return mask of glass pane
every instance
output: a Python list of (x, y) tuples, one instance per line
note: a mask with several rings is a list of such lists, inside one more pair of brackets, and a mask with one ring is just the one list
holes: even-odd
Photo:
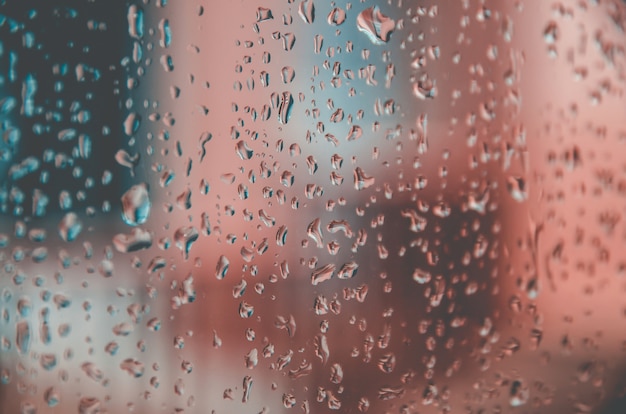
[(42, 2), (0, 0), (0, 413), (298, 412), (469, 413), (617, 413), (625, 411), (625, 299), (626, 129), (622, 120), (626, 103), (626, 3), (616, 0), (515, 1), (373, 1), (269, 0), (264, 2), (63, 0)]

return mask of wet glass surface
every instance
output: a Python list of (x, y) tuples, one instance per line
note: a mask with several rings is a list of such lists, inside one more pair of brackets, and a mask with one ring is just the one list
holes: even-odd
[(626, 410), (625, 260), (626, 168), (626, 34), (626, 4), (619, 0), (510, 1), (365, 1), (277, 0), (240, 2), (151, 0), (117, 2), (101, 0), (28, 1), (0, 1), (0, 413), (222, 413), (226, 412), (521, 413), (620, 413)]

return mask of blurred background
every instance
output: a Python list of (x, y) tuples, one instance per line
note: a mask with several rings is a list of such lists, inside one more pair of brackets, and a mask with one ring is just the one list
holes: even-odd
[(0, 0), (0, 293), (0, 413), (228, 412), (541, 413), (620, 413), (625, 411), (625, 240), (626, 187), (625, 4), (619, 1), (504, 2), (490, 1), (359, 1), (271, 0), (260, 2), (63, 0), (47, 2)]

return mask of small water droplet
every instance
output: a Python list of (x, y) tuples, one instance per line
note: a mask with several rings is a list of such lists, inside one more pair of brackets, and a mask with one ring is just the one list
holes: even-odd
[(134, 330), (134, 329), (133, 325), (127, 322), (121, 322), (113, 327), (112, 329), (113, 333), (117, 336), (127, 336), (131, 334)]
[(315, 354), (320, 360), (322, 364), (326, 364), (330, 356), (330, 350), (328, 344), (327, 338), (324, 334), (319, 334), (314, 337), (314, 344), (313, 342)]
[(59, 224), (58, 229), (60, 237), (65, 241), (68, 242), (74, 241), (82, 231), (82, 223), (76, 214), (72, 212), (68, 212), (63, 218)]
[(520, 380), (514, 380), (511, 384), (510, 393), (510, 397), (509, 402), (512, 407), (518, 407), (526, 404), (530, 397), (530, 392), (527, 386)]
[(56, 387), (48, 387), (44, 392), (44, 400), (49, 407), (54, 407), (60, 403), (61, 397), (60, 393)]
[(398, 398), (404, 395), (405, 390), (402, 386), (399, 386), (395, 387), (383, 387), (378, 390), (378, 398), (381, 400), (389, 400)]
[(243, 392), (242, 403), (244, 403), (248, 402), (253, 382), (253, 379), (249, 376), (245, 376), (243, 380)]
[(520, 177), (516, 177), (510, 176), (507, 180), (507, 189), (509, 193), (514, 200), (518, 202), (524, 202), (528, 196), (526, 182), (524, 178)]
[(218, 280), (220, 280), (224, 279), (228, 272), (230, 262), (226, 256), (222, 255), (221, 255), (217, 262), (215, 275)]
[(104, 378), (104, 374), (94, 363), (90, 362), (86, 362), (82, 364), (81, 363), (81, 368), (86, 375), (91, 379), (97, 382), (101, 382)]
[(120, 368), (127, 373), (133, 377), (136, 378), (142, 377), (145, 371), (145, 368), (143, 363), (133, 358), (128, 358), (120, 363)]
[(98, 414), (102, 412), (100, 400), (94, 397), (84, 397), (79, 400), (78, 410), (79, 414)]
[(340, 8), (333, 8), (327, 17), (328, 24), (335, 26), (338, 26), (344, 23), (346, 19), (346, 14), (344, 10)]
[(286, 91), (281, 94), (278, 110), (278, 119), (281, 124), (287, 124), (291, 116), (292, 109), (294, 101), (291, 92)]
[(371, 186), (375, 183), (375, 178), (367, 176), (363, 170), (359, 167), (355, 168), (353, 176), (354, 180), (354, 188), (357, 190), (362, 190), (367, 188)]
[(245, 356), (244, 358), (246, 367), (249, 369), (252, 369), (257, 366), (258, 362), (258, 352), (257, 348), (254, 348), (248, 352)]
[(178, 228), (174, 235), (175, 244), (181, 251), (186, 261), (190, 250), (194, 242), (198, 239), (199, 235), (198, 230), (192, 226)]
[(118, 150), (115, 155), (115, 159), (117, 163), (129, 169), (130, 169), (131, 176), (134, 176), (134, 168), (138, 165), (140, 158), (139, 153), (131, 156), (127, 151), (123, 150)]
[(347, 142), (348, 141), (353, 141), (357, 140), (362, 136), (363, 132), (361, 127), (357, 125), (352, 125), (346, 137)]
[(286, 66), (281, 69), (281, 77), (282, 81), (286, 84), (290, 83), (294, 80), (295, 76), (295, 70), (290, 66)]

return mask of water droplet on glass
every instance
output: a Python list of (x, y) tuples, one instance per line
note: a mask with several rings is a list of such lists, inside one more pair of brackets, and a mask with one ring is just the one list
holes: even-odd
[(236, 145), (236, 151), (238, 156), (243, 160), (247, 160), (251, 159), (254, 153), (254, 151), (249, 147), (245, 141), (240, 140)]
[(399, 386), (395, 387), (383, 387), (378, 390), (378, 398), (381, 400), (389, 400), (399, 398), (403, 396), (405, 391), (404, 387)]
[(247, 403), (250, 397), (250, 394), (253, 382), (253, 379), (249, 376), (245, 376), (243, 380), (243, 390), (242, 403)]
[(382, 14), (378, 6), (374, 6), (363, 10), (357, 17), (357, 26), (359, 30), (367, 35), (367, 36), (373, 44), (380, 45), (388, 42), (391, 34), (395, 27), (395, 21), (387, 16)]
[(55, 387), (48, 387), (44, 392), (44, 400), (49, 407), (54, 407), (60, 403), (61, 399), (61, 395), (57, 388)]
[(112, 329), (113, 333), (117, 336), (127, 336), (131, 334), (134, 330), (134, 326), (131, 324), (127, 322), (121, 322), (113, 327)]
[(31, 331), (29, 322), (25, 320), (21, 320), (15, 324), (16, 330), (16, 339), (15, 343), (18, 351), (21, 355), (27, 355), (30, 348), (31, 338)]
[(143, 18), (144, 14), (143, 9), (135, 5), (130, 5), (128, 9), (127, 17), (129, 29), (129, 33), (131, 37), (138, 39), (143, 38), (144, 24), (144, 20)]
[(257, 22), (262, 22), (268, 20), (273, 19), (273, 17), (271, 9), (262, 7), (258, 7), (256, 16), (257, 18)]
[(325, 366), (330, 356), (330, 350), (328, 344), (327, 338), (324, 334), (319, 334), (314, 337), (314, 342), (313, 342), (315, 354)]
[(162, 19), (159, 23), (158, 27), (159, 27), (160, 38), (159, 42), (160, 46), (166, 48), (170, 46), (172, 39), (172, 35), (169, 20), (167, 19)]
[(278, 110), (278, 119), (281, 124), (287, 124), (291, 116), (292, 109), (294, 101), (291, 92), (286, 91), (281, 94)]
[(296, 404), (296, 397), (291, 394), (286, 394), (283, 394), (282, 399), (283, 406), (286, 408), (293, 408)]
[(120, 253), (127, 253), (150, 248), (153, 242), (153, 238), (152, 233), (146, 230), (138, 228), (133, 228), (130, 234), (125, 234), (121, 233), (114, 236), (112, 240), (114, 246)]
[(363, 132), (361, 127), (357, 125), (352, 125), (346, 137), (347, 142), (348, 141), (354, 141), (358, 139), (362, 136)]
[(125, 150), (118, 150), (115, 155), (115, 159), (117, 163), (129, 169), (132, 177), (134, 174), (134, 168), (138, 165), (140, 158), (139, 153), (132, 156)]
[(312, 272), (311, 277), (311, 282), (313, 286), (317, 285), (322, 282), (330, 280), (334, 274), (336, 267), (334, 264), (330, 263), (319, 268)]
[(199, 238), (199, 234), (196, 228), (192, 226), (178, 228), (174, 235), (175, 244), (181, 251), (186, 261), (188, 259), (188, 255), (192, 245)]
[(314, 240), (318, 248), (322, 248), (324, 244), (322, 232), (321, 227), (321, 222), (319, 218), (314, 219), (307, 227), (307, 234), (310, 238)]
[(507, 180), (507, 189), (509, 193), (514, 200), (518, 202), (523, 202), (527, 199), (528, 195), (527, 191), (527, 187), (525, 179), (521, 177), (516, 177), (510, 176)]
[(298, 9), (298, 13), (304, 22), (310, 24), (314, 22), (315, 14), (315, 8), (313, 0), (302, 0), (299, 5)]
[(363, 170), (359, 167), (355, 168), (353, 176), (354, 180), (354, 188), (357, 190), (362, 190), (367, 188), (371, 186), (375, 183), (375, 178), (367, 176)]
[(96, 382), (101, 382), (104, 378), (104, 374), (94, 363), (90, 362), (86, 362), (82, 364), (81, 363), (81, 368), (86, 375), (91, 379)]
[(282, 81), (286, 84), (290, 83), (294, 80), (295, 76), (295, 70), (290, 66), (286, 66), (281, 69), (281, 77)]
[(544, 29), (543, 33), (543, 37), (546, 44), (551, 45), (555, 43), (558, 39), (559, 35), (559, 29), (557, 23), (553, 21), (550, 21), (546, 26)]
[(520, 380), (515, 380), (511, 382), (510, 393), (510, 397), (509, 402), (512, 407), (518, 407), (526, 404), (530, 397), (530, 392), (528, 387)]
[(240, 317), (246, 319), (251, 317), (254, 313), (254, 307), (250, 304), (246, 302), (241, 302), (239, 308), (239, 313)]
[(257, 366), (258, 362), (258, 352), (257, 348), (254, 348), (248, 352), (245, 356), (244, 358), (246, 367), (249, 369), (252, 369)]
[(150, 215), (151, 203), (147, 184), (143, 183), (132, 186), (121, 198), (122, 208), (122, 217), (125, 223), (131, 226), (136, 226), (145, 223)]
[(218, 260), (216, 267), (216, 271), (215, 275), (218, 280), (220, 280), (224, 279), (228, 272), (230, 262), (226, 256), (222, 255), (221, 255)]
[(295, 369), (289, 370), (288, 375), (291, 379), (297, 379), (310, 375), (313, 371), (313, 366), (310, 362), (304, 361)]
[(58, 229), (60, 237), (65, 241), (68, 242), (74, 241), (82, 231), (82, 223), (76, 214), (71, 211), (64, 216), (59, 224)]
[(357, 263), (353, 261), (346, 263), (338, 270), (337, 277), (340, 279), (348, 279), (352, 278), (356, 275), (358, 268), (359, 267)]
[(340, 25), (344, 23), (346, 19), (346, 14), (344, 10), (340, 8), (333, 8), (327, 17), (328, 24), (336, 26)]
[(123, 123), (124, 131), (127, 136), (132, 136), (136, 132), (137, 132), (141, 124), (141, 116), (135, 112), (130, 112), (127, 116)]
[(143, 363), (137, 360), (132, 358), (128, 358), (120, 363), (120, 368), (127, 373), (133, 377), (136, 378), (143, 376), (145, 369)]

